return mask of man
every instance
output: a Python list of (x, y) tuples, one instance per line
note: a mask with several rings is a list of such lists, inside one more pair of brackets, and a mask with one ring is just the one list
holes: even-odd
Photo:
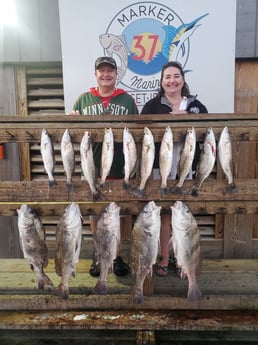
[[(93, 87), (87, 92), (80, 95), (74, 105), (73, 110), (69, 115), (103, 115), (107, 114), (112, 115), (117, 115), (138, 114), (138, 110), (134, 100), (125, 90), (116, 88), (117, 74), (117, 65), (115, 60), (111, 57), (99, 57), (95, 62), (95, 75), (97, 83), (97, 87)], [(113, 162), (110, 173), (110, 178), (122, 178), (123, 176), (124, 160), (122, 143), (115, 143), (114, 149), (115, 153)], [(114, 261), (114, 265), (113, 270), (116, 275), (120, 276), (128, 274), (129, 270), (129, 266), (124, 262), (120, 255)], [(95, 165), (99, 175), (100, 173), (101, 149), (101, 143), (95, 143), (93, 146)], [(91, 276), (99, 276), (100, 272), (100, 267), (94, 255), (90, 271)], [(91, 220), (91, 228), (94, 232), (96, 224), (96, 220)]]

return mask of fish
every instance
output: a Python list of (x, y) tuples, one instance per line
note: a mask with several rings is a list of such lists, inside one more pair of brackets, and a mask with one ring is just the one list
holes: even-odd
[(75, 154), (73, 144), (71, 140), (71, 137), (68, 129), (67, 128), (63, 134), (61, 141), (61, 154), (64, 170), (66, 177), (66, 183), (68, 190), (72, 190), (72, 176), (74, 172), (75, 168)]
[(174, 193), (181, 193), (183, 184), (189, 173), (191, 169), (194, 158), (196, 145), (196, 135), (194, 127), (187, 129), (187, 132), (184, 144), (182, 151), (180, 155), (179, 168), (179, 179), (178, 183), (174, 186), (172, 187), (171, 192)]
[(124, 164), (124, 188), (126, 189), (130, 189), (130, 185), (129, 180), (131, 176), (132, 176), (136, 169), (137, 161), (137, 149), (135, 141), (133, 136), (129, 129), (126, 126), (123, 131), (123, 144)]
[(133, 278), (133, 282), (130, 297), (131, 302), (135, 304), (142, 304), (144, 301), (143, 290), (143, 286), (145, 278), (152, 278), (153, 266), (156, 262), (158, 256), (160, 244), (160, 228), (161, 224), (160, 215), (161, 206), (156, 205), (155, 201), (149, 201), (144, 207), (136, 220), (132, 232), (132, 237), (130, 257), (130, 261)]
[(96, 170), (95, 166), (93, 153), (92, 144), (90, 136), (91, 136), (89, 131), (85, 131), (80, 144), (80, 145), (81, 166), (83, 174), (88, 184), (93, 195), (93, 199), (96, 200), (99, 198), (99, 193), (96, 187)]
[(226, 177), (228, 181), (228, 193), (232, 193), (236, 192), (236, 186), (234, 181), (233, 170), (232, 146), (231, 140), (229, 132), (228, 127), (224, 127), (224, 128), (221, 133), (220, 136), (218, 144), (218, 153), (220, 164)]
[(202, 299), (202, 294), (197, 282), (197, 277), (200, 273), (201, 269), (200, 238), (200, 234), (197, 222), (196, 221), (188, 206), (184, 202), (177, 200), (171, 208), (171, 216), (172, 236), (168, 244), (169, 248), (173, 248), (175, 258), (178, 265), (181, 269), (181, 279), (188, 278), (188, 288), (187, 299), (190, 301), (196, 301)]
[(46, 173), (47, 173), (49, 181), (49, 187), (53, 187), (57, 184), (55, 179), (54, 176), (54, 170), (55, 164), (54, 149), (53, 144), (50, 136), (48, 132), (45, 128), (42, 129), (41, 138), (41, 148), (40, 148), (43, 161), (44, 168)]
[(107, 33), (109, 34), (100, 34), (99, 39), (100, 43), (105, 50), (108, 56), (112, 57), (117, 56), (119, 60), (119, 63), (117, 69), (118, 73), (117, 74), (117, 84), (122, 80), (125, 75), (127, 70), (128, 60), (129, 50), (127, 46), (126, 40), (124, 35), (119, 35), (119, 36), (112, 34)]
[(61, 277), (61, 281), (59, 285), (56, 293), (64, 299), (68, 299), (69, 295), (69, 279), (71, 275), (75, 278), (76, 272), (76, 266), (78, 263), (81, 249), (82, 229), (82, 223), (83, 219), (81, 214), (79, 204), (72, 202), (65, 207), (64, 213), (60, 219), (57, 225), (56, 234), (56, 242), (55, 265), (55, 270), (57, 275)]
[(112, 202), (107, 205), (97, 221), (96, 230), (94, 231), (93, 238), (95, 246), (97, 260), (100, 264), (100, 275), (97, 283), (94, 288), (94, 293), (102, 295), (107, 294), (107, 276), (110, 269), (113, 270), (113, 260), (117, 257), (117, 253), (120, 245), (120, 208), (116, 202)]
[(133, 194), (136, 196), (141, 197), (143, 196), (143, 193), (146, 183), (152, 172), (154, 162), (155, 154), (155, 146), (154, 139), (153, 135), (151, 131), (148, 127), (144, 127), (144, 134), (142, 143), (141, 162), (140, 173), (141, 177), (140, 184), (138, 188), (134, 190)]
[(101, 158), (101, 171), (100, 188), (103, 188), (105, 183), (106, 179), (110, 172), (114, 156), (114, 140), (113, 133), (111, 128), (105, 128), (104, 132), (104, 136), (103, 140)]
[(52, 290), (53, 284), (50, 278), (45, 274), (44, 269), (48, 264), (48, 249), (45, 240), (45, 230), (43, 225), (40, 219), (35, 210), (26, 204), (22, 204), (19, 210), (17, 208), (18, 220), (19, 242), (24, 258), (28, 260), (31, 268), (36, 273), (37, 277), (38, 285), (38, 289), (42, 290), (47, 288)]
[(167, 179), (171, 172), (173, 157), (173, 135), (172, 130), (170, 126), (167, 126), (165, 130), (161, 143), (159, 155), (159, 165), (161, 180), (160, 193), (162, 194), (166, 194), (167, 190)]
[(208, 127), (206, 133), (205, 139), (204, 141), (202, 150), (200, 155), (200, 159), (197, 168), (196, 182), (194, 186), (190, 189), (190, 193), (194, 196), (198, 196), (198, 193), (203, 183), (208, 177), (212, 171), (214, 167), (216, 159), (216, 141), (214, 133), (212, 127)]

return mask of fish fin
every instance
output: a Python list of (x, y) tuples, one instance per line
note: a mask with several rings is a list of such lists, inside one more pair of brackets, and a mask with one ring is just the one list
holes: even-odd
[(94, 289), (94, 293), (97, 294), (102, 295), (106, 295), (107, 293), (107, 287), (105, 283), (100, 281), (98, 281)]
[(202, 298), (202, 294), (197, 284), (192, 284), (194, 285), (189, 286), (188, 293), (187, 297), (188, 301), (192, 302), (195, 301), (200, 301)]

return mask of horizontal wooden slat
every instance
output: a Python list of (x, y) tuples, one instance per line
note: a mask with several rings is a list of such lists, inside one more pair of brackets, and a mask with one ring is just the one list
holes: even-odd
[[(200, 191), (198, 197), (194, 197), (188, 193), (193, 184), (193, 181), (185, 181), (182, 194), (176, 194), (172, 193), (164, 195), (159, 195), (159, 187), (160, 181), (154, 179), (151, 183), (147, 183), (143, 197), (139, 198), (129, 191), (125, 191), (123, 187), (123, 180), (107, 180), (102, 195), (102, 199), (95, 204), (104, 204), (108, 202), (114, 201), (125, 204), (131, 211), (135, 207), (139, 209), (137, 203), (142, 204), (150, 200), (150, 197), (158, 203), (168, 205), (179, 199), (190, 203), (194, 206), (195, 202), (198, 207), (194, 207), (196, 213), (203, 214), (211, 214), (207, 211), (212, 203), (212, 208), (217, 210), (217, 213), (227, 214), (232, 212), (232, 208), (237, 213), (256, 213), (257, 209), (258, 191), (258, 179), (240, 180), (236, 180), (237, 191), (233, 193), (226, 192), (227, 186), (226, 180), (211, 180), (207, 180)], [(58, 186), (53, 188), (49, 188), (47, 176), (43, 181), (25, 181), (21, 182), (17, 181), (0, 181), (0, 199), (2, 203), (7, 202), (16, 203), (19, 199), (19, 202), (29, 202), (36, 203), (42, 201), (46, 202), (65, 203), (74, 201), (81, 203), (92, 204), (92, 196), (88, 185), (86, 181), (74, 181), (73, 190), (68, 194), (64, 181), (59, 181)], [(135, 187), (138, 186), (139, 181), (134, 180), (130, 183)], [(168, 186), (171, 187), (177, 182), (171, 179)], [(202, 208), (198, 209), (202, 203), (205, 203)], [(252, 201), (255, 202), (251, 207)], [(131, 208), (129, 205), (131, 201)]]
[(33, 100), (28, 102), (28, 107), (31, 108), (51, 108), (49, 107), (58, 108), (63, 108), (64, 106), (64, 101), (60, 99), (41, 99), (37, 100)]
[(40, 88), (42, 89), (34, 89), (28, 90), (27, 95), (30, 97), (38, 97), (43, 96), (47, 97), (52, 96), (63, 96), (64, 94), (64, 93), (63, 89), (56, 89), (52, 88), (46, 89)]
[[(137, 143), (141, 144), (143, 136), (143, 130), (146, 125), (150, 128), (154, 136), (155, 142), (161, 141), (165, 129), (168, 125), (172, 126), (174, 141), (183, 141), (186, 134), (186, 131), (189, 126), (194, 126), (195, 128), (197, 139), (201, 141), (204, 139), (207, 127), (212, 126), (217, 140), (224, 126), (229, 126), (230, 135), (233, 141), (256, 141), (258, 138), (257, 130), (258, 126), (258, 121), (252, 120), (233, 121), (228, 122), (225, 120), (218, 122), (216, 121), (198, 120), (174, 123), (172, 119), (165, 121), (162, 117), (158, 120), (152, 120), (147, 124), (148, 116), (115, 116), (108, 122), (103, 122), (103, 116), (51, 116), (44, 122), (40, 120), (45, 116), (38, 117), (34, 116), (24, 117), (26, 121), (15, 119), (8, 122), (1, 121), (0, 126), (0, 136), (2, 142), (29, 142), (31, 143), (40, 142), (42, 128), (46, 128), (53, 137), (54, 142), (60, 143), (63, 134), (65, 129), (69, 128), (73, 142), (79, 143), (86, 129), (91, 131), (94, 141), (102, 142), (105, 127), (112, 127), (114, 135), (115, 141), (122, 142), (123, 130), (125, 126), (129, 127)], [(105, 121), (109, 121), (109, 118), (105, 116)]]
[(47, 74), (45, 75), (53, 74), (58, 74), (62, 75), (62, 68), (60, 67), (45, 67), (39, 68), (41, 67), (35, 68), (28, 68), (27, 66), (26, 70), (26, 74), (29, 75)]
[[(72, 343), (75, 338), (75, 334), (65, 334), (67, 330), (76, 332), (76, 341), (80, 341), (91, 340), (92, 333), (88, 334), (89, 330), (97, 330), (98, 338), (95, 336), (92, 343), (97, 344), (102, 344), (104, 339), (116, 344), (115, 340), (117, 336), (112, 333), (107, 336), (108, 330), (121, 331), (137, 330), (143, 332), (142, 330), (148, 330), (143, 344), (154, 344), (153, 342), (147, 343), (146, 340), (151, 331), (155, 331), (156, 336), (160, 338), (158, 330), (164, 335), (164, 331), (172, 331), (172, 333), (166, 334), (166, 341), (161, 343), (168, 344), (168, 338), (170, 342), (173, 338), (185, 340), (185, 336), (190, 341), (193, 336), (192, 340), (200, 344), (200, 335), (202, 340), (219, 340), (220, 342), (226, 339), (235, 344), (242, 340), (242, 344), (250, 344), (253, 340), (255, 345), (258, 334), (258, 313), (255, 311), (246, 312), (242, 310), (227, 311), (201, 310), (188, 311), (190, 310), (155, 311), (137, 310), (125, 311), (109, 309), (96, 311), (70, 310), (66, 310), (66, 303), (63, 303), (63, 311), (57, 311), (49, 310), (45, 313), (32, 311), (20, 312), (18, 317), (16, 311), (4, 311), (0, 312), (0, 323), (1, 333), (7, 339), (12, 339), (11, 333), (16, 339), (28, 341), (32, 339), (49, 339), (49, 342), (53, 342), (53, 331), (58, 330), (55, 340), (63, 342), (70, 338)], [(135, 344), (136, 334), (129, 342), (129, 334), (121, 334), (123, 344)], [(29, 335), (23, 334), (16, 334), (17, 330), (29, 330)], [(37, 330), (36, 338), (33, 338), (33, 330)], [(105, 304), (105, 299), (102, 295), (100, 299)], [(44, 330), (44, 334), (38, 334), (39, 330)], [(65, 336), (65, 340), (62, 340), (62, 336)], [(198, 332), (196, 335), (191, 332)], [(179, 334), (175, 335), (176, 330)], [(101, 330), (105, 330), (104, 334)], [(208, 333), (202, 331), (208, 331)]]
[(45, 85), (63, 85), (63, 79), (61, 76), (60, 78), (56, 77), (46, 77), (38, 78), (40, 77), (37, 77), (33, 78), (28, 78), (27, 81), (27, 85), (30, 86), (34, 85), (38, 86)]

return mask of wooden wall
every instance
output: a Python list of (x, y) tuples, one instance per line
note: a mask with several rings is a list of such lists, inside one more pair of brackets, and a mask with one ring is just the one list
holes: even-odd
[(257, 84), (258, 78), (258, 60), (240, 60), (240, 59), (236, 61), (235, 68), (235, 113), (243, 113), (258, 112), (258, 82)]

